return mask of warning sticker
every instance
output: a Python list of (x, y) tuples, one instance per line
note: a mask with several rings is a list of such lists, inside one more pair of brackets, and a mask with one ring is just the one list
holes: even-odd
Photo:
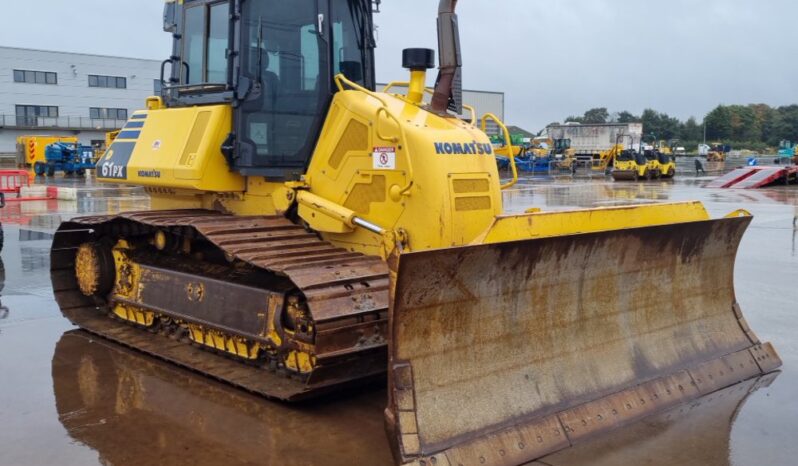
[(396, 169), (396, 149), (393, 147), (375, 147), (373, 154), (373, 168), (380, 170), (391, 170)]

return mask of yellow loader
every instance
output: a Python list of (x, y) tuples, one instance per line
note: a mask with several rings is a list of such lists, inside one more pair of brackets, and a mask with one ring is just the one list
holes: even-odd
[[(55, 235), (51, 256), (53, 291), (65, 317), (87, 331), (261, 395), (292, 402), (387, 375), (390, 395), (385, 417), (397, 464), (519, 465), (602, 431), (777, 368), (781, 364), (771, 346), (760, 342), (746, 325), (733, 293), (734, 255), (751, 217), (741, 210), (714, 221), (698, 202), (526, 214), (503, 213), (502, 193), (518, 180), (500, 181), (489, 137), (475, 125), (476, 116), (461, 100), (461, 56), (455, 0), (441, 0), (438, 13), (439, 73), (434, 89), (427, 90), (426, 71), (434, 66), (434, 50), (409, 49), (403, 53), (404, 66), (411, 71), (406, 94), (375, 92), (372, 4), (369, 0), (240, 1), (183, 0), (166, 2), (164, 29), (174, 35), (173, 56), (164, 63), (164, 92), (134, 113), (97, 165), (98, 180), (144, 186), (152, 199), (152, 210), (82, 218), (63, 223)], [(470, 123), (456, 117), (464, 109), (472, 113)]]

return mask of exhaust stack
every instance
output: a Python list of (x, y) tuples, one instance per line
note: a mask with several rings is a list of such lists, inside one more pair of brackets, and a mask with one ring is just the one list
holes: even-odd
[(457, 0), (441, 0), (439, 5), (438, 24), (439, 56), (439, 72), (431, 105), (432, 110), (439, 114), (446, 114), (447, 109), (458, 114), (462, 114), (462, 76), (461, 71), (462, 65), (458, 18), (455, 12)]

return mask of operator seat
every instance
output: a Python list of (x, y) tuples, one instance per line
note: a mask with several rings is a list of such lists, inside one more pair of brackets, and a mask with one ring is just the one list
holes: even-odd
[(281, 84), (279, 76), (268, 69), (270, 64), (269, 52), (263, 49), (261, 59), (262, 68), (260, 73), (262, 81), (261, 93), (257, 99), (244, 104), (244, 117), (248, 135), (257, 148), (257, 153), (261, 156), (272, 153), (276, 138), (276, 120), (275, 115), (277, 108)]

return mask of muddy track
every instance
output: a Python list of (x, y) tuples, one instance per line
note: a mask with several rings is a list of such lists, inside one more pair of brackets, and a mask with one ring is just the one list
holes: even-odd
[[(177, 210), (173, 211), (135, 212), (111, 216), (83, 217), (62, 224), (56, 233), (51, 254), (51, 274), (54, 293), (63, 314), (76, 325), (90, 332), (263, 396), (290, 401), (311, 397), (382, 376), (386, 369), (387, 312), (389, 279), (387, 264), (380, 259), (338, 248), (282, 217), (238, 217), (205, 210)], [(97, 240), (102, 237), (132, 237), (149, 235), (160, 230), (213, 244), (229, 258), (287, 279), (303, 296), (312, 315), (316, 329), (315, 346), (319, 366), (310, 377), (303, 379), (288, 376), (280, 372), (233, 361), (228, 357), (193, 346), (180, 339), (136, 328), (108, 317), (110, 310), (107, 300), (84, 296), (79, 289), (74, 272), (75, 255), (80, 244)]]

